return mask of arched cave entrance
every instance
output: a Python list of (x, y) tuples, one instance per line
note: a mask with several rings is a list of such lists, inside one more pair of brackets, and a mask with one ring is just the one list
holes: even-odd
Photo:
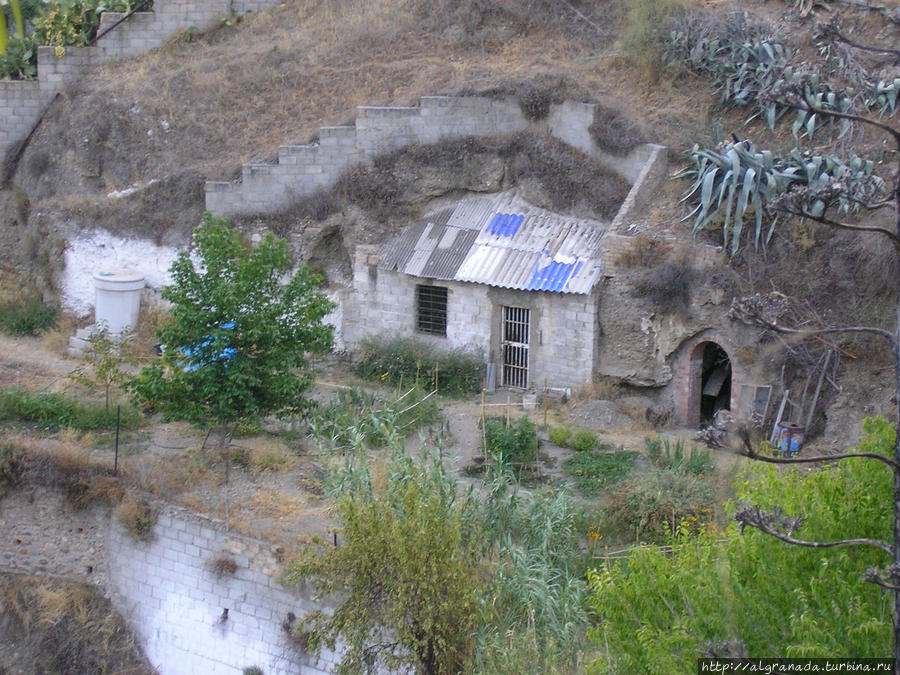
[(706, 341), (696, 345), (691, 357), (690, 416), (689, 422), (691, 426), (699, 427), (709, 425), (719, 410), (731, 410), (732, 370), (730, 358), (723, 348), (715, 342)]

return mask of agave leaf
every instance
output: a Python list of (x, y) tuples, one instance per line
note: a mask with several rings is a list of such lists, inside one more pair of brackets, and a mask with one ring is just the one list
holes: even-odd
[(749, 196), (754, 187), (754, 180), (756, 173), (754, 169), (748, 168), (744, 176), (743, 186), (735, 210), (732, 231), (732, 254), (736, 253), (739, 247), (741, 230)]
[(760, 241), (762, 223), (763, 211), (762, 201), (761, 200), (759, 190), (754, 190), (752, 196), (752, 201), (754, 206), (756, 223), (754, 241), (757, 248)]
[(701, 194), (701, 201), (702, 209), (694, 225), (693, 230), (695, 233), (703, 228), (708, 220), (707, 216), (712, 206), (712, 194), (715, 178), (719, 170), (716, 166), (704, 176)]
[(807, 138), (812, 139), (815, 130), (816, 116), (814, 112), (809, 118), (806, 123)]
[(807, 116), (807, 113), (803, 110), (798, 110), (796, 119), (792, 125), (791, 129), (792, 135), (797, 136), (798, 133), (803, 126)]

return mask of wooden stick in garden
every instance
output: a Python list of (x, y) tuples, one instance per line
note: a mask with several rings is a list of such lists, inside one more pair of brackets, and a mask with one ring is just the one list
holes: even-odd
[(485, 406), (485, 384), (484, 380), (481, 395), (481, 421), (483, 441), (483, 450), (486, 456), (488, 450), (486, 442), (486, 429)]
[(507, 396), (506, 409), (506, 427), (508, 428), (510, 425), (510, 395), (509, 392)]
[(548, 428), (548, 389), (547, 380), (545, 377), (544, 381), (543, 400), (543, 426), (545, 433)]

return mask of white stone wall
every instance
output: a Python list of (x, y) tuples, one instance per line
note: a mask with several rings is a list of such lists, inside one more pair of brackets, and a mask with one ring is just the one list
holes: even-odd
[[(146, 656), (162, 675), (221, 673), (239, 675), (245, 667), (258, 666), (267, 675), (279, 674), (320, 675), (334, 670), (335, 654), (325, 653), (319, 662), (304, 653), (300, 646), (291, 641), (283, 625), (291, 612), (299, 621), (309, 611), (323, 608), (306, 593), (297, 592), (278, 583), (279, 564), (275, 547), (257, 540), (223, 531), (221, 524), (171, 506), (165, 508), (154, 528), (155, 539), (148, 543), (135, 541), (115, 519), (111, 525), (108, 542), (110, 588), (114, 605), (134, 629)], [(226, 556), (238, 564), (235, 573), (217, 576), (209, 564), (219, 556)]]
[[(546, 378), (548, 386), (574, 388), (590, 382), (596, 361), (596, 336), (598, 325), (597, 294), (581, 295), (541, 292), (512, 291), (476, 284), (451, 281), (425, 280), (377, 268), (371, 253), (361, 252), (355, 267), (355, 292), (347, 299), (343, 314), (343, 339), (349, 350), (362, 338), (381, 335), (396, 336), (414, 336), (445, 349), (462, 348), (483, 354), (487, 362), (495, 362), (499, 374), (501, 307), (506, 306), (528, 307), (531, 311), (531, 337), (529, 349), (530, 388), (541, 389)], [(416, 334), (416, 310), (415, 289), (417, 283), (448, 287), (447, 338)]]

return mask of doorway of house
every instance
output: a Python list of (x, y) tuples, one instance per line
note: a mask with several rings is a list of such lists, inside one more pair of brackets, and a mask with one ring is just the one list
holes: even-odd
[(706, 342), (697, 346), (694, 356), (700, 361), (699, 376), (699, 386), (694, 388), (695, 396), (699, 393), (699, 426), (704, 426), (711, 423), (716, 413), (721, 410), (731, 410), (732, 369), (730, 360), (724, 349), (719, 345), (713, 342)]
[(504, 306), (502, 314), (501, 337), (502, 369), (501, 386), (525, 389), (528, 385), (528, 370), (530, 323), (530, 308)]

